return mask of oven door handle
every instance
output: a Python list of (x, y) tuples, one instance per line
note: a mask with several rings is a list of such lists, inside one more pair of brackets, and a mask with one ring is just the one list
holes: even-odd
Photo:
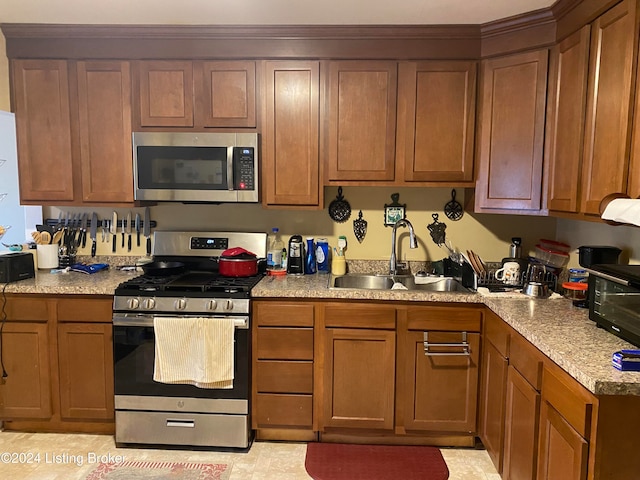
[[(122, 314), (118, 315), (114, 314), (112, 318), (114, 326), (137, 327), (153, 327), (154, 323), (154, 315), (140, 315), (136, 314), (134, 315)], [(249, 321), (249, 316), (239, 316), (237, 317), (233, 317), (235, 329), (248, 329)], [(211, 319), (224, 318), (230, 318), (226, 317), (212, 316), (214, 317), (206, 317)], [(176, 318), (189, 318), (184, 316)]]

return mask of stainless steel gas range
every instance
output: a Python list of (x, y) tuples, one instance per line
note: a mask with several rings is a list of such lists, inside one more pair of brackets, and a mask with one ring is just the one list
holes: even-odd
[[(154, 261), (185, 265), (184, 271), (171, 274), (141, 275), (118, 286), (115, 292), (113, 311), (114, 365), (116, 422), (116, 444), (131, 444), (247, 448), (251, 445), (250, 408), (250, 344), (250, 290), (262, 277), (262, 273), (248, 277), (223, 277), (217, 273), (218, 258), (225, 249), (239, 246), (255, 253), (259, 260), (266, 257), (266, 233), (206, 232), (154, 232)], [(233, 387), (227, 389), (201, 388), (192, 384), (174, 384), (153, 381), (156, 349), (154, 321), (164, 316), (178, 322), (196, 317), (212, 322), (222, 319), (232, 319), (234, 324)]]

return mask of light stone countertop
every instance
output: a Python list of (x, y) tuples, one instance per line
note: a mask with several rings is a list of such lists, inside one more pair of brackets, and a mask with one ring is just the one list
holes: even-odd
[[(543, 300), (518, 297), (483, 296), (475, 292), (462, 293), (426, 292), (398, 290), (372, 290), (328, 289), (330, 275), (307, 275), (303, 276), (265, 277), (252, 291), (252, 298), (286, 298), (376, 300), (414, 302), (446, 302), (483, 304), (487, 306), (547, 356), (593, 393), (600, 395), (640, 395), (640, 372), (621, 372), (611, 366), (611, 354), (621, 349), (636, 349), (632, 345), (599, 328), (588, 318), (588, 310), (574, 307), (570, 301), (564, 298)], [(24, 280), (6, 285), (5, 293), (103, 295), (112, 295), (119, 284), (142, 273), (135, 271), (120, 271), (113, 267), (90, 275), (74, 272), (54, 274), (38, 270), (35, 278)]]

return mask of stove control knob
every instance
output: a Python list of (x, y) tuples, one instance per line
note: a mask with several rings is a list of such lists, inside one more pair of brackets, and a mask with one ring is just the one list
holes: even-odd
[(233, 309), (233, 301), (231, 300), (226, 300), (226, 301), (224, 305), (224, 309), (228, 311), (234, 310)]
[(175, 309), (178, 310), (185, 310), (187, 305), (187, 300), (184, 298), (179, 298), (181, 299), (177, 299), (175, 303)]
[(154, 308), (155, 308), (155, 306), (156, 302), (154, 298), (148, 298), (143, 301), (143, 308), (146, 310), (150, 310)]
[(139, 299), (137, 298), (129, 298), (127, 301), (127, 307), (132, 310), (138, 309), (140, 305)]
[(217, 307), (217, 301), (215, 300), (209, 300), (206, 306), (207, 310), (211, 311), (215, 311)]

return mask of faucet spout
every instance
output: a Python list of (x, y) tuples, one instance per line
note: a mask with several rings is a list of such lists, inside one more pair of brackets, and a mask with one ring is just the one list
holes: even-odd
[(399, 227), (408, 227), (410, 236), (410, 248), (414, 249), (418, 247), (418, 245), (413, 226), (409, 220), (405, 219), (400, 219), (393, 225), (392, 230), (391, 246), (390, 269), (390, 275), (397, 275), (397, 266), (396, 243), (396, 232)]

